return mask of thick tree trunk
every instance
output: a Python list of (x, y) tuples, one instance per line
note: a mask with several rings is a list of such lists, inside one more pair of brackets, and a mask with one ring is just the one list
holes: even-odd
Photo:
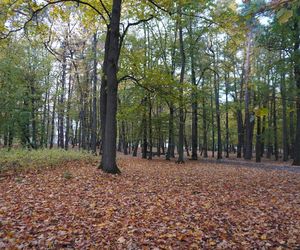
[(120, 51), (119, 36), (119, 30), (121, 10), (121, 0), (113, 0), (112, 13), (111, 13), (109, 29), (111, 30), (109, 48), (107, 56), (107, 97), (106, 110), (105, 129), (103, 149), (103, 153), (102, 158), (101, 167), (104, 172), (115, 174), (121, 172), (117, 166), (116, 161), (116, 145), (117, 123), (116, 119), (117, 109), (117, 101), (118, 83), (117, 79), (118, 65), (118, 60)]
[(103, 150), (103, 146), (105, 142), (105, 129), (106, 119), (107, 99), (107, 73), (108, 55), (110, 42), (111, 32), (109, 27), (108, 26), (106, 35), (105, 44), (104, 59), (102, 69), (101, 85), (100, 94), (100, 117), (101, 133), (101, 137), (100, 154), (102, 154)]

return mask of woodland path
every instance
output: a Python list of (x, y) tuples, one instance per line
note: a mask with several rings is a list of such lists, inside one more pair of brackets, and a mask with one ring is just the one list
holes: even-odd
[(283, 171), (287, 171), (295, 173), (300, 173), (300, 167), (298, 166), (292, 166), (290, 162), (282, 163), (284, 162), (276, 163), (276, 161), (274, 165), (271, 161), (267, 163), (265, 162), (257, 163), (252, 161), (248, 161), (235, 159), (224, 159), (217, 160), (213, 159), (200, 159), (199, 161), (202, 163), (207, 163), (220, 164), (229, 167), (242, 167), (259, 169), (268, 171), (273, 170)]
[(286, 171), (262, 171), (256, 168), (240, 167), (210, 163), (189, 161), (181, 165), (155, 158), (151, 161), (137, 158), (119, 156), (118, 165), (122, 171), (122, 175), (114, 176), (103, 173), (97, 169), (98, 163), (73, 162), (53, 169), (22, 173), (17, 176), (10, 175), (0, 181), (0, 248), (47, 249), (194, 249), (295, 249), (299, 248), (300, 230), (300, 175)]

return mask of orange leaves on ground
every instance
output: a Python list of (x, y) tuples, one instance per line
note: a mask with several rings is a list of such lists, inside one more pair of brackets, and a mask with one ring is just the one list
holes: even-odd
[[(158, 159), (152, 161), (123, 157), (118, 160), (122, 172), (122, 176), (112, 176), (101, 172), (94, 166), (83, 163), (69, 163), (58, 169), (22, 174), (17, 177), (10, 176), (0, 182), (0, 248), (22, 248), (55, 249), (59, 248), (82, 249), (205, 249), (211, 248), (226, 249), (248, 249), (252, 248), (263, 249), (278, 249), (297, 248), (300, 244), (300, 215), (299, 206), (300, 174), (283, 171), (266, 171), (235, 166), (231, 167), (214, 164), (191, 162), (181, 165)], [(71, 178), (66, 178), (64, 173), (70, 173)]]

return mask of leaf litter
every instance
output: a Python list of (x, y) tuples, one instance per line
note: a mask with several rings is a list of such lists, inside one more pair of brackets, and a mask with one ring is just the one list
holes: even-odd
[(283, 171), (266, 171), (235, 166), (228, 168), (218, 164), (211, 164), (188, 161), (181, 165), (162, 159), (155, 159), (151, 161), (135, 158), (121, 157), (118, 162), (123, 174), (115, 176), (103, 173), (95, 165), (82, 162), (67, 163), (59, 168), (49, 170), (28, 172), (3, 179), (0, 183), (0, 248), (17, 249), (164, 249), (295, 249), (300, 248), (300, 174)]

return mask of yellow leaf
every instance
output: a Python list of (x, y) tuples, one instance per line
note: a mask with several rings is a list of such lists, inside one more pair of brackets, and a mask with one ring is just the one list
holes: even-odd
[(262, 240), (266, 240), (267, 238), (266, 234), (264, 234), (260, 237), (261, 239)]

